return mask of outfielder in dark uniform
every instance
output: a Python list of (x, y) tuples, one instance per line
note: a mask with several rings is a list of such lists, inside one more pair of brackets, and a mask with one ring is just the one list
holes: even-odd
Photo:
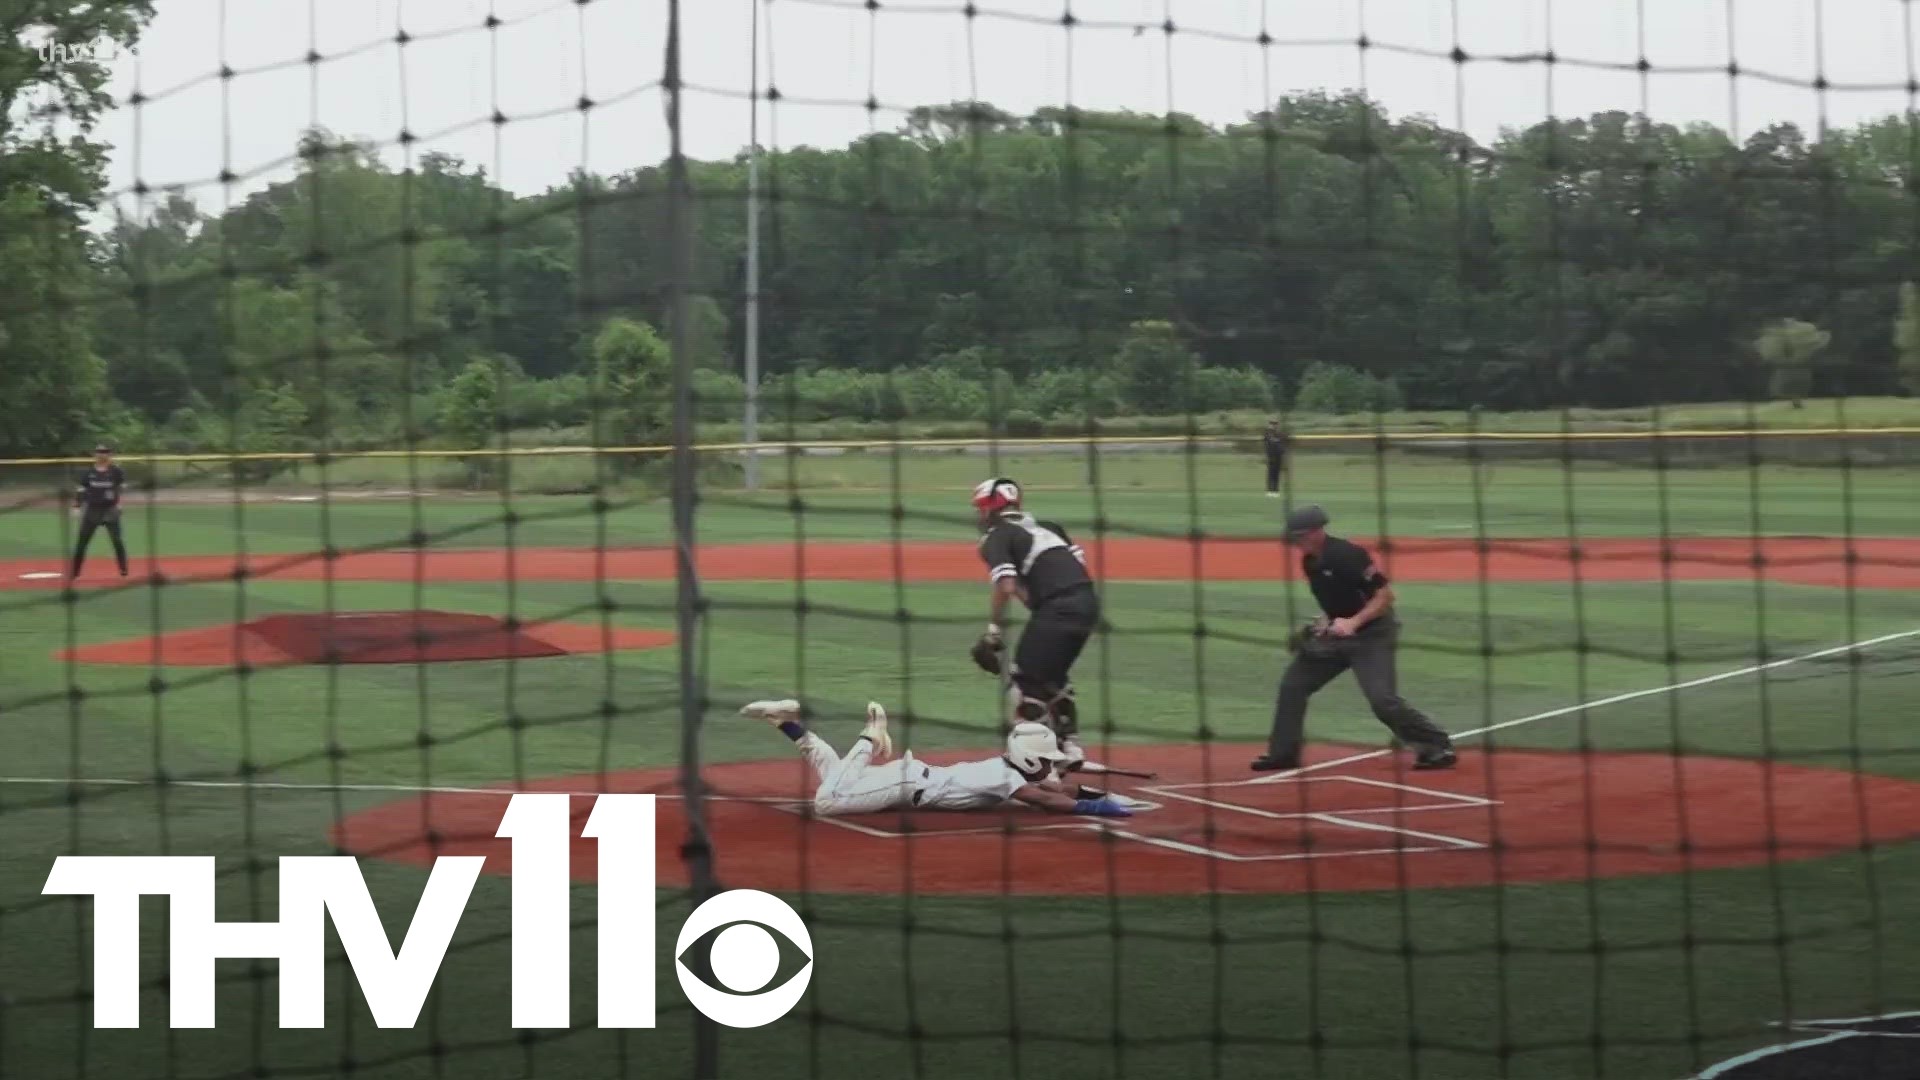
[[(977, 485), (972, 498), (983, 534), (979, 548), (992, 585), (988, 631), (973, 648), (974, 661), (987, 670), (1010, 677), (1008, 724), (1034, 719), (1052, 726), (1070, 760), (1084, 761), (1070, 676), (1072, 667), (1100, 623), (1102, 608), (1082, 551), (1059, 523), (1037, 520), (1022, 509), (1020, 486), (1008, 478), (995, 478)], [(1011, 667), (1003, 670), (1005, 613), (1009, 602), (1018, 597), (1031, 613), (1013, 654)]]
[(1263, 436), (1263, 445), (1266, 461), (1266, 491), (1268, 497), (1275, 498), (1280, 496), (1280, 481), (1283, 472), (1288, 439), (1278, 420), (1271, 420)]
[(87, 551), (96, 531), (104, 526), (112, 543), (121, 577), (128, 575), (128, 557), (122, 533), (120, 504), (125, 484), (125, 473), (113, 460), (111, 447), (100, 445), (95, 448), (94, 464), (80, 475), (74, 504), (82, 510), (77, 543), (73, 553), (70, 578), (79, 579)]
[(1343, 671), (1352, 670), (1376, 718), (1392, 731), (1398, 743), (1415, 751), (1415, 769), (1448, 769), (1457, 763), (1450, 736), (1397, 692), (1396, 651), (1400, 629), (1391, 585), (1370, 554), (1359, 545), (1327, 534), (1328, 515), (1318, 506), (1304, 506), (1287, 516), (1286, 539), (1303, 552), (1299, 568), (1325, 615), (1293, 636), (1294, 657), (1280, 681), (1267, 753), (1251, 762), (1254, 771), (1287, 770), (1300, 768), (1304, 723), (1310, 697)]

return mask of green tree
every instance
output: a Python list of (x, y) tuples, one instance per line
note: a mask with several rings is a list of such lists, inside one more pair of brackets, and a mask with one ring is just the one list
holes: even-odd
[(1775, 321), (1763, 327), (1755, 339), (1754, 348), (1770, 372), (1769, 388), (1772, 398), (1790, 400), (1797, 408), (1811, 391), (1816, 360), (1830, 343), (1832, 334), (1808, 322), (1789, 318)]
[[(601, 446), (630, 446), (657, 445), (666, 439), (671, 418), (672, 361), (668, 345), (649, 324), (615, 316), (604, 323), (590, 347), (597, 402), (595, 413), (595, 444)], [(633, 471), (646, 461), (639, 455), (623, 455), (615, 459), (619, 471)]]
[[(762, 238), (768, 421), (967, 416), (1009, 432), (1071, 419), (1261, 403), (1261, 385), (1300, 387), (1306, 408), (1364, 412), (1412, 399), (1424, 408), (1618, 406), (1753, 397), (1757, 371), (1786, 392), (1920, 390), (1920, 364), (1912, 301), (1884, 285), (1910, 277), (1920, 249), (1910, 223), (1912, 140), (1903, 115), (1813, 132), (1782, 122), (1742, 136), (1611, 109), (1504, 133), (1489, 147), (1424, 117), (1397, 117), (1361, 93), (1304, 92), (1269, 101), (1242, 121), (1217, 127), (1189, 117), (1048, 107), (1022, 117), (986, 102), (931, 103), (844, 148), (797, 147), (764, 154), (761, 177), (781, 206)], [(185, 415), (201, 433), (257, 392), (289, 386), (306, 410), (302, 437), (398, 442), (403, 405), (430, 418), (475, 357), (508, 356), (526, 375), (497, 406), (515, 425), (580, 425), (600, 400), (639, 442), (662, 437), (665, 379), (618, 375), (625, 398), (597, 397), (596, 339), (618, 314), (635, 326), (668, 327), (663, 169), (574, 174), (550, 191), (519, 197), (457, 157), (423, 152), (406, 169), (358, 139), (314, 130), (298, 142), (299, 172), (218, 214), (164, 192), (90, 244), (81, 224), (99, 200), (103, 153), (84, 128), (105, 104), (103, 72), (49, 69), (27, 46), (56, 29), (73, 41), (132, 34), (144, 4), (50, 0), (0, 52), (0, 141), (0, 448), (64, 446), (123, 419), (115, 396), (147, 423)], [(728, 417), (744, 324), (739, 304), (697, 299), (689, 326), (705, 416)], [(741, 199), (703, 199), (694, 238), (692, 275), (715, 298), (742, 294), (747, 231)], [(1756, 311), (1819, 312), (1831, 336), (1804, 362), (1754, 363), (1759, 338), (1792, 342)], [(690, 165), (696, 191), (741, 191), (747, 163), (738, 155)], [(77, 143), (45, 126), (25, 105), (49, 95), (83, 125)], [(1309, 357), (1336, 357), (1345, 370), (1305, 371)]]
[(1920, 289), (1912, 282), (1906, 282), (1901, 286), (1899, 310), (1893, 336), (1897, 354), (1897, 364), (1900, 384), (1909, 395), (1920, 396)]
[(54, 51), (102, 43), (130, 47), (153, 11), (147, 0), (48, 0), (30, 5), (10, 4), (0, 39), (0, 454), (64, 450), (118, 418), (108, 389), (107, 366), (94, 349), (87, 303), (96, 286), (83, 216), (98, 207), (105, 185), (106, 146), (91, 136), (108, 105), (108, 70), (95, 60)]
[(1122, 400), (1132, 411), (1146, 415), (1176, 414), (1186, 410), (1191, 394), (1192, 373), (1198, 359), (1182, 342), (1175, 327), (1167, 321), (1150, 320), (1132, 323), (1112, 361)]
[[(439, 396), (436, 424), (441, 434), (460, 448), (490, 449), (508, 425), (507, 406), (514, 399), (518, 373), (510, 357), (482, 356), (469, 361), (448, 383)], [(503, 459), (492, 455), (463, 458), (469, 485), (479, 486), (493, 482), (503, 473)]]
[(505, 358), (489, 356), (470, 360), (449, 382), (440, 396), (436, 424), (441, 434), (462, 449), (483, 449), (492, 446), (504, 425), (504, 406), (513, 395), (511, 362)]
[(1314, 362), (1303, 374), (1294, 399), (1295, 408), (1304, 412), (1334, 415), (1392, 411), (1403, 407), (1403, 399), (1398, 388), (1393, 382), (1344, 365)]

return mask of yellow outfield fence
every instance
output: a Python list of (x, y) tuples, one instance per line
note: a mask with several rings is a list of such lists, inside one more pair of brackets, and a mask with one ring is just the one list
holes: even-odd
[[(1853, 440), (1920, 436), (1920, 426), (1895, 427), (1534, 431), (1364, 431), (1297, 433), (1288, 435), (1292, 444), (1497, 443), (1666, 441), (1670, 440), (1735, 442), (1745, 440), (1808, 439)], [(691, 448), (698, 453), (800, 453), (812, 450), (961, 449), (972, 447), (1198, 445), (1259, 444), (1257, 434), (945, 438), (768, 441), (698, 444)], [(608, 456), (663, 456), (673, 453), (672, 445), (597, 446), (384, 449), (229, 453), (126, 453), (115, 455), (130, 463), (218, 464), (236, 462), (286, 462), (313, 463), (342, 458), (401, 459), (412, 457), (485, 458)], [(0, 467), (85, 465), (91, 456), (0, 458)]]

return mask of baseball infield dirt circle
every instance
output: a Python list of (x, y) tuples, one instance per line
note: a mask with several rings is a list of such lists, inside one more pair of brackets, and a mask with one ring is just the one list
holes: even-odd
[[(1824, 769), (1721, 758), (1468, 749), (1452, 773), (1415, 773), (1385, 754), (1279, 780), (1243, 772), (1256, 746), (1119, 746), (1097, 755), (1111, 765), (1156, 770), (1156, 781), (1130, 782), (1125, 791), (1159, 806), (1126, 820), (1068, 818), (1022, 809), (979, 813), (895, 812), (816, 820), (807, 813), (813, 782), (800, 758), (709, 765), (708, 821), (723, 887), (828, 893), (1019, 894), (1161, 894), (1334, 892), (1555, 882), (1760, 865), (1860, 851), (1864, 845), (1920, 837), (1920, 783)], [(466, 790), (426, 794), (378, 806), (338, 822), (334, 841), (348, 853), (424, 865), (440, 854), (483, 855), (492, 874), (510, 871), (508, 842), (494, 837), (510, 793)], [(593, 841), (577, 837), (596, 792), (650, 792), (658, 795), (658, 880), (665, 886), (687, 882), (678, 851), (686, 828), (672, 768), (538, 781), (520, 790), (574, 792), (575, 875), (590, 881), (596, 864)], [(1321, 746), (1308, 756), (1309, 765), (1355, 756), (1355, 748)], [(996, 753), (926, 755), (936, 763)]]

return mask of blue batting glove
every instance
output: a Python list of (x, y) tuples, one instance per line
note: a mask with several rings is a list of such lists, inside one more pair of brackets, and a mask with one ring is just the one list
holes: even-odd
[(1125, 818), (1133, 816), (1132, 811), (1103, 797), (1099, 799), (1083, 799), (1075, 801), (1075, 812), (1083, 815)]

